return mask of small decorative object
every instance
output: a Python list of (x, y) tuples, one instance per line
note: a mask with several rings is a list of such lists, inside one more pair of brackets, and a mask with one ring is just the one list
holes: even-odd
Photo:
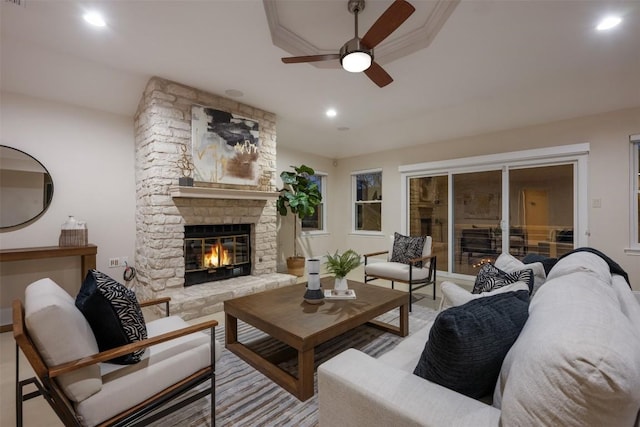
[(353, 250), (349, 249), (342, 254), (339, 254), (337, 250), (334, 255), (328, 254), (326, 263), (325, 264), (327, 271), (335, 276), (335, 280), (334, 291), (339, 295), (345, 295), (349, 292), (346, 276), (349, 272), (356, 268), (361, 264), (360, 255)]
[(179, 186), (193, 186), (194, 181), (191, 176), (193, 172), (194, 166), (191, 160), (188, 156), (186, 146), (181, 143), (180, 148), (182, 152), (182, 157), (178, 160), (177, 164), (181, 171), (183, 176), (179, 178)]
[(280, 174), (283, 184), (283, 188), (279, 190), (280, 194), (276, 204), (278, 212), (281, 216), (286, 216), (289, 210), (298, 218), (294, 218), (294, 232), (293, 236), (294, 256), (287, 258), (287, 265), (289, 273), (299, 277), (303, 275), (305, 261), (304, 257), (297, 256), (297, 248), (296, 241), (298, 233), (297, 230), (298, 221), (315, 213), (315, 209), (322, 200), (322, 196), (316, 183), (309, 178), (316, 173), (313, 169), (305, 165), (302, 165), (298, 167), (294, 167), (295, 172), (284, 171)]
[(320, 259), (316, 258), (307, 259), (308, 265), (307, 269), (309, 274), (319, 274), (320, 272)]
[(88, 232), (86, 222), (76, 220), (73, 216), (69, 216), (67, 220), (61, 227), (61, 233), (59, 239), (59, 246), (64, 247), (87, 246), (88, 242)]
[(348, 289), (344, 292), (333, 289), (328, 289), (324, 291), (324, 297), (329, 300), (339, 300), (352, 299), (356, 299), (356, 294), (354, 289)]
[(312, 304), (317, 304), (321, 303), (324, 296), (321, 287), (319, 274), (320, 266), (320, 259), (308, 259), (308, 276), (307, 289), (304, 296), (305, 301)]

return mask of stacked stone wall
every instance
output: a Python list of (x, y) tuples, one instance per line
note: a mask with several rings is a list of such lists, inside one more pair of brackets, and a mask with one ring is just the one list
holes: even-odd
[(274, 200), (189, 199), (170, 197), (170, 187), (178, 185), (178, 180), (183, 174), (177, 163), (182, 156), (181, 145), (187, 146), (187, 152), (191, 154), (191, 109), (193, 105), (200, 105), (240, 115), (259, 122), (260, 132), (260, 151), (258, 164), (261, 171), (258, 186), (238, 186), (210, 183), (209, 187), (246, 189), (269, 192), (276, 191), (275, 179), (276, 171), (276, 119), (274, 114), (193, 88), (153, 76), (146, 86), (135, 117), (136, 183), (136, 241), (135, 264), (138, 271), (135, 286), (141, 298), (152, 298), (184, 286), (184, 263), (183, 242), (185, 225), (237, 223), (252, 224), (252, 275), (270, 274), (276, 271), (277, 220)]

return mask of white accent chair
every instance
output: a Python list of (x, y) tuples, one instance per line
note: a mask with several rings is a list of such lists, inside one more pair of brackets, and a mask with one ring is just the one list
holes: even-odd
[[(215, 361), (220, 357), (221, 347), (214, 337), (215, 320), (190, 325), (178, 316), (169, 316), (169, 297), (139, 304), (143, 307), (164, 302), (167, 316), (147, 323), (147, 339), (100, 352), (94, 335), (87, 321), (75, 304), (75, 299), (49, 278), (32, 283), (26, 288), (24, 308), (20, 300), (13, 301), (13, 332), (16, 343), (16, 425), (22, 426), (22, 403), (41, 394), (66, 426), (145, 425), (204, 397), (210, 396), (212, 426), (215, 424)], [(142, 348), (146, 349), (140, 362), (130, 365), (116, 365), (107, 362), (115, 357), (125, 355)], [(37, 376), (20, 380), (19, 349), (23, 352)], [(27, 387), (35, 386), (37, 390), (25, 393)], [(196, 392), (186, 394), (197, 386), (201, 386)], [(209, 329), (210, 335), (200, 332)]]
[[(391, 249), (388, 250), (364, 254), (364, 282), (367, 283), (374, 280), (379, 279), (387, 280), (391, 281), (391, 287), (394, 288), (394, 282), (399, 282), (408, 284), (409, 292), (409, 307), (411, 312), (412, 302), (412, 291), (426, 286), (433, 285), (433, 299), (436, 300), (436, 266), (437, 256), (432, 254), (432, 236), (426, 236), (424, 247), (421, 257), (411, 259), (409, 264), (390, 261), (393, 249), (393, 236), (391, 236)], [(387, 254), (386, 261), (371, 262), (369, 258)], [(417, 266), (422, 262), (422, 267)]]

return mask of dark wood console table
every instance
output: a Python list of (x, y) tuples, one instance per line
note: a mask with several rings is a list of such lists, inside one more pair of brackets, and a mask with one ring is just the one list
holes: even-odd
[(87, 270), (96, 268), (96, 262), (97, 246), (93, 244), (88, 244), (87, 246), (71, 247), (64, 247), (56, 246), (28, 248), (10, 249), (6, 249), (0, 250), (0, 262), (40, 259), (62, 257), (81, 256), (81, 264), (80, 281), (84, 280)]

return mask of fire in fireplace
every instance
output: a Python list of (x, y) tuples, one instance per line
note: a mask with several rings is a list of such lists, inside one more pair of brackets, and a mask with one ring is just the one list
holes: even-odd
[(251, 274), (251, 257), (250, 242), (251, 224), (221, 224), (219, 225), (199, 225), (185, 226), (184, 251), (185, 257), (185, 286), (214, 281)]

